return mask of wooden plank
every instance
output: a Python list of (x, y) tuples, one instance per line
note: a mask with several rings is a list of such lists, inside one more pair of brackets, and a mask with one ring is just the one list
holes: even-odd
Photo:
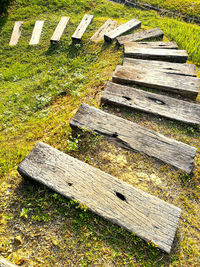
[(61, 152), (46, 144), (39, 142), (30, 153), (23, 161), (18, 168), (19, 173), (25, 178), (31, 178), (70, 199), (74, 199), (87, 207), (91, 211), (137, 235), (142, 238), (155, 244), (160, 248), (168, 253), (170, 252), (171, 248), (177, 228), (181, 212), (179, 208), (172, 205), (162, 200), (132, 186), (104, 172), (81, 161)]
[(159, 28), (155, 28), (153, 29), (142, 31), (135, 33), (127, 35), (122, 36), (117, 38), (117, 43), (121, 45), (128, 42), (132, 42), (148, 40), (157, 39), (162, 40), (164, 35), (164, 34)]
[(131, 20), (126, 23), (119, 26), (115, 29), (104, 35), (104, 40), (108, 42), (112, 42), (114, 39), (123, 34), (129, 31), (130, 30), (136, 29), (137, 28), (141, 26), (141, 21), (140, 21), (136, 19), (133, 19)]
[(135, 84), (148, 87), (171, 92), (190, 98), (195, 100), (198, 94), (200, 85), (200, 79), (196, 78), (196, 77), (176, 75), (174, 74), (165, 73), (158, 71), (152, 70), (152, 68), (148, 70), (144, 68), (143, 69), (135, 67), (129, 66), (117, 66), (112, 78), (113, 82), (124, 84)]
[(15, 22), (12, 33), (11, 38), (9, 44), (11, 46), (13, 46), (17, 44), (21, 34), (21, 28), (23, 23), (22, 21), (19, 21)]
[(136, 59), (125, 57), (123, 60), (123, 64), (124, 66), (128, 66), (144, 68), (151, 68), (154, 70), (160, 71), (166, 73), (177, 74), (187, 76), (191, 76), (195, 77), (197, 76), (196, 67), (194, 64), (173, 63), (169, 62), (158, 61), (148, 60)]
[(31, 40), (30, 40), (29, 44), (32, 45), (37, 45), (39, 43), (40, 37), (44, 23), (44, 21), (36, 21), (35, 24), (32, 34)]
[(192, 168), (196, 152), (197, 149), (183, 143), (173, 140), (153, 131), (152, 131), (140, 126), (137, 124), (107, 113), (93, 107), (91, 107), (85, 104), (82, 104), (78, 111), (70, 122), (70, 127), (75, 128), (91, 130), (95, 133), (104, 135), (113, 139), (124, 146), (129, 149), (135, 150), (156, 158), (188, 173), (190, 173)]
[(106, 85), (106, 89), (103, 93), (101, 99), (101, 103), (113, 104), (119, 106), (123, 106), (135, 110), (150, 113), (168, 118), (190, 124), (193, 124), (199, 126), (200, 124), (200, 105), (191, 103), (189, 102), (176, 99), (170, 97), (152, 93), (125, 86), (110, 82)]
[(14, 264), (10, 262), (9, 262), (3, 258), (1, 256), (0, 259), (0, 267), (16, 267), (18, 266)]
[(85, 14), (81, 22), (80, 23), (72, 36), (72, 41), (76, 42), (80, 42), (82, 38), (82, 37), (90, 23), (92, 22), (94, 16), (92, 15)]
[(70, 20), (70, 18), (68, 17), (61, 17), (61, 18), (52, 36), (50, 40), (51, 44), (54, 44), (59, 42), (63, 34), (66, 27)]
[(159, 41), (155, 42), (133, 42), (125, 43), (124, 45), (124, 49), (125, 53), (130, 53), (133, 49), (138, 48), (144, 48), (161, 49), (178, 49), (176, 42), (164, 42)]
[(124, 51), (124, 56), (129, 57), (141, 59), (150, 60), (155, 60), (172, 62), (179, 63), (184, 63), (187, 61), (188, 55), (186, 51), (184, 50), (163, 49), (161, 49), (143, 48), (135, 47), (137, 48), (132, 48), (132, 49), (128, 51)]
[(105, 34), (108, 33), (116, 28), (118, 23), (116, 23), (118, 22), (110, 19), (108, 19), (98, 30), (90, 39), (92, 41), (96, 43), (100, 41), (101, 40), (103, 40)]

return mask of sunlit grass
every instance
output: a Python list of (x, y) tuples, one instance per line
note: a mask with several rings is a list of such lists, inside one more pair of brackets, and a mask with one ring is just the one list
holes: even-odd
[[(177, 12), (179, 14), (187, 15), (191, 17), (195, 17), (199, 19), (200, 19), (200, 1), (198, 0), (175, 0), (177, 1), (169, 0), (138, 0), (135, 2), (139, 3), (139, 2), (144, 3), (145, 3), (161, 8), (168, 9), (168, 10)], [(131, 1), (133, 0), (129, 0)]]

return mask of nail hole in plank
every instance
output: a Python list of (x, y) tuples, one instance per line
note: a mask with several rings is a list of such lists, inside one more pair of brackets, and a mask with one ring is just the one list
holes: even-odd
[(118, 133), (116, 132), (112, 134), (112, 137), (117, 138), (118, 137)]
[(165, 105), (165, 102), (162, 101), (152, 97), (148, 97), (148, 99), (153, 101), (154, 102), (159, 105)]
[(126, 96), (123, 96), (123, 98), (127, 100), (131, 100), (131, 98)]
[(127, 202), (127, 201), (124, 195), (116, 191), (115, 192), (116, 196), (121, 200)]

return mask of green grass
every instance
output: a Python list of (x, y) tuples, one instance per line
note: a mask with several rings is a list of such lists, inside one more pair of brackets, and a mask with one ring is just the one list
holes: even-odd
[[(164, 0), (138, 0), (135, 2), (140, 3), (143, 3), (155, 6), (156, 7), (162, 8), (175, 12), (177, 12), (177, 14), (180, 14), (188, 16), (193, 17), (200, 19), (200, 1), (198, 0), (175, 0), (177, 1), (168, 0), (162, 1)], [(132, 1), (134, 2), (136, 1)]]
[[(89, 43), (89, 39), (98, 28), (110, 17), (122, 23), (134, 17), (141, 20), (143, 29), (159, 27), (165, 32), (165, 40), (175, 40), (179, 47), (188, 51), (189, 61), (200, 65), (200, 27), (170, 18), (159, 17), (155, 12), (146, 12), (129, 8), (106, 1), (67, 1), (61, 0), (35, 1), (24, 1), (16, 0), (6, 16), (0, 19), (0, 176), (1, 180), (0, 197), (0, 254), (18, 264), (40, 266), (70, 266), (95, 266), (127, 266), (197, 266), (199, 254), (198, 242), (199, 216), (198, 212), (200, 196), (198, 183), (200, 175), (200, 133), (192, 127), (149, 115), (131, 112), (123, 109), (118, 110), (109, 108), (109, 111), (173, 138), (190, 144), (198, 148), (193, 176), (189, 176), (173, 169), (168, 166), (148, 157), (121, 149), (100, 138), (89, 135), (74, 136), (69, 126), (69, 122), (82, 102), (99, 107), (101, 93), (116, 67), (122, 60), (122, 48), (117, 48), (115, 44), (109, 45)], [(182, 208), (183, 212), (174, 248), (169, 256), (126, 231), (96, 216), (73, 201), (69, 201), (45, 188), (22, 179), (16, 172), (17, 166), (39, 140), (43, 141), (131, 184)], [(94, 19), (80, 45), (71, 45), (71, 36), (85, 13), (94, 14)], [(63, 15), (69, 15), (71, 19), (60, 45), (51, 47), (48, 42), (58, 22)], [(45, 23), (40, 44), (32, 47), (28, 45), (34, 24), (37, 19), (44, 19)], [(24, 20), (21, 39), (16, 47), (8, 47), (13, 25), (16, 20)], [(16, 244), (14, 237), (21, 235), (22, 244)], [(152, 177), (156, 176), (158, 180), (145, 179), (141, 177)], [(159, 186), (156, 181), (162, 182)]]

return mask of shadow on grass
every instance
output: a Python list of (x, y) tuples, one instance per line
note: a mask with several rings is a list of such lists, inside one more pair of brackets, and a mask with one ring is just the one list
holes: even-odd
[(8, 14), (7, 13), (1, 16), (0, 17), (0, 34), (2, 30), (4, 25), (5, 25), (8, 19)]
[[(58, 235), (63, 240), (65, 240), (65, 234), (63, 229), (67, 229), (76, 244), (75, 247), (80, 247), (79, 251), (82, 255), (86, 255), (91, 251), (91, 247), (98, 247), (99, 253), (104, 256), (104, 249), (105, 247), (114, 253), (112, 257), (115, 263), (123, 261), (130, 265), (133, 261), (139, 263), (143, 266), (168, 266), (176, 257), (178, 245), (178, 236), (176, 235), (174, 244), (170, 255), (166, 254), (156, 247), (151, 244), (144, 241), (140, 238), (134, 235), (106, 220), (83, 208), (76, 202), (65, 198), (42, 185), (41, 185), (34, 181), (24, 179), (19, 185), (15, 192), (15, 199), (10, 202), (8, 210), (13, 210), (14, 217), (10, 221), (10, 231), (14, 232), (13, 226), (17, 224), (18, 226), (23, 225), (24, 233), (32, 224), (32, 230), (40, 228), (41, 232), (46, 231), (53, 224), (57, 225), (58, 221), (63, 221), (59, 229), (55, 227), (56, 230), (52, 232), (52, 236)], [(24, 208), (27, 212), (27, 218), (20, 217), (20, 213)], [(54, 253), (54, 257), (57, 257), (57, 253), (58, 251), (50, 250), (49, 255)], [(36, 258), (39, 251), (42, 247), (38, 249), (36, 247), (34, 254)], [(59, 251), (59, 255), (63, 255), (65, 258), (65, 249)], [(42, 244), (44, 241), (42, 237), (38, 237), (38, 242)], [(94, 253), (92, 257), (94, 263), (97, 259)], [(32, 250), (32, 244), (30, 239), (28, 245)], [(92, 246), (87, 246), (89, 242)], [(16, 206), (16, 199), (18, 199)], [(23, 250), (23, 244), (21, 249)]]
[(0, 17), (1, 19), (1, 15), (7, 14), (8, 7), (11, 1), (9, 0), (1, 0), (0, 3)]
[(63, 46), (61, 41), (60, 43), (52, 44), (51, 43), (48, 49), (45, 53), (46, 56), (51, 56), (58, 53), (66, 53), (66, 56), (70, 58), (74, 58), (78, 56), (82, 49), (83, 44), (81, 43), (72, 43), (69, 45), (64, 45)]
[(102, 52), (108, 49), (114, 44), (113, 49), (115, 51), (117, 51), (121, 49), (121, 46), (115, 41), (111, 42), (105, 42), (102, 44), (101, 51)]
[[(145, 119), (144, 118), (148, 121), (156, 121), (158, 125), (164, 125), (173, 131), (173, 129), (176, 134), (182, 133), (181, 134), (188, 138), (196, 138), (200, 137), (200, 127), (196, 125), (191, 124), (187, 124), (178, 120), (179, 119), (175, 120), (165, 117), (160, 116), (162, 115), (153, 114), (143, 111), (139, 111), (132, 109), (128, 107), (122, 106), (117, 105), (117, 107), (120, 113), (120, 116), (126, 119), (128, 116), (132, 122), (141, 122)], [(116, 105), (112, 104), (108, 104), (104, 103), (103, 102), (102, 107), (106, 107), (108, 113), (115, 114), (116, 110)], [(135, 85), (137, 86), (132, 86), (137, 89), (141, 89), (141, 88), (146, 91), (146, 87), (142, 87)], [(152, 90), (148, 90), (148, 87), (147, 89), (148, 92), (152, 92)], [(155, 91), (153, 91), (153, 93), (158, 93)]]

